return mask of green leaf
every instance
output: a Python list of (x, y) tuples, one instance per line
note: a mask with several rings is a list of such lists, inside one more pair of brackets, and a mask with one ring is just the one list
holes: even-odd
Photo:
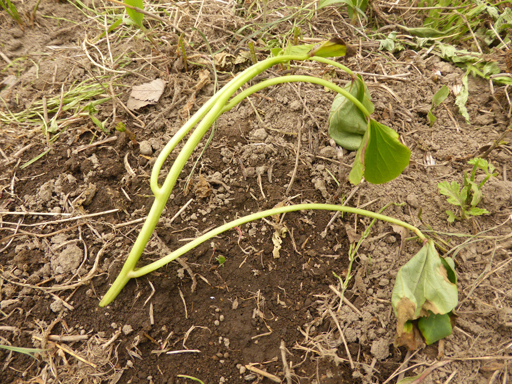
[(284, 50), (279, 53), (279, 54), (286, 55), (303, 55), (307, 54), (311, 50), (314, 45), (313, 44), (299, 45), (295, 45), (289, 44)]
[(354, 8), (355, 6), (351, 0), (321, 0), (318, 5), (318, 10), (319, 10), (325, 7), (336, 4), (344, 4), (348, 6), (350, 8)]
[(427, 345), (430, 345), (437, 341), (442, 339), (448, 336), (452, 333), (452, 328), (449, 314), (435, 314), (430, 311), (428, 317), (421, 317), (418, 322), (418, 327), (424, 338)]
[(456, 98), (455, 100), (455, 104), (459, 107), (459, 112), (465, 119), (467, 124), (469, 124), (470, 120), (468, 112), (466, 106), (465, 106), (467, 102), (469, 94), (468, 77), (469, 72), (466, 72), (466, 73), (462, 79), (462, 88), (459, 94)]
[(431, 110), (429, 110), (427, 116), (428, 121), (430, 126), (432, 127), (437, 119), (433, 114)]
[(485, 214), (489, 214), (489, 212), (485, 209), (475, 207), (471, 207), (470, 209), (465, 212), (468, 214), (474, 216), (479, 216)]
[(406, 322), (410, 320), (414, 320), (428, 315), (429, 311), (435, 314), (447, 314), (454, 309), (458, 301), (457, 285), (450, 281), (446, 267), (437, 252), (433, 241), (429, 240), (416, 255), (399, 270), (397, 275), (395, 284), (392, 295), (392, 305), (397, 318), (397, 327), (398, 337), (403, 332), (403, 328)]
[(445, 31), (442, 31), (431, 28), (425, 27), (411, 28), (403, 26), (398, 26), (401, 28), (410, 33), (411, 35), (420, 37), (425, 38), (431, 38), (444, 37), (449, 35), (453, 33), (458, 28), (454, 27), (449, 29)]
[(324, 57), (341, 57), (346, 55), (348, 50), (347, 45), (341, 38), (331, 38), (331, 39), (322, 43), (316, 46), (311, 49), (308, 54), (311, 58), (313, 56)]
[(391, 52), (395, 52), (403, 50), (404, 48), (400, 41), (396, 39), (397, 32), (391, 32), (387, 37), (385, 40), (380, 40), (380, 43), (379, 50), (386, 50)]
[[(367, 119), (357, 106), (340, 93), (334, 98), (329, 117), (329, 136), (339, 145), (348, 150), (357, 150), (360, 146), (368, 125)], [(348, 84), (343, 88), (355, 97), (366, 107), (370, 114), (374, 112), (374, 107), (370, 99), (368, 89), (359, 75), (356, 79)]]
[[(130, 8), (126, 8), (126, 11), (130, 18), (141, 28), (142, 28), (142, 26), (143, 14), (136, 11)], [(133, 6), (142, 9), (144, 9), (143, 0), (124, 0), (125, 4)]]
[(363, 165), (364, 158), (364, 154), (368, 141), (368, 137), (369, 131), (368, 129), (363, 137), (362, 142), (356, 154), (352, 168), (348, 178), (349, 182), (354, 185), (358, 185), (361, 181), (363, 177), (364, 171), (364, 163)]
[(447, 274), (448, 278), (451, 283), (455, 284), (457, 283), (457, 279), (455, 269), (455, 263), (453, 259), (449, 257), (441, 257), (441, 260), (447, 272)]
[(421, 375), (415, 375), (417, 376), (413, 376), (404, 378), (397, 382), (397, 384), (408, 384), (412, 383), (418, 379), (419, 379)]
[(34, 354), (39, 353), (39, 354), (44, 352), (48, 350), (47, 349), (27, 348), (21, 347), (17, 347), (5, 345), (0, 345), (0, 348), (3, 349), (19, 353), (25, 354), (34, 358), (35, 358)]
[(448, 97), (449, 93), (449, 88), (445, 85), (442, 86), (436, 93), (433, 97), (433, 104), (436, 108), (438, 106)]
[(460, 185), (458, 182), (454, 181), (453, 180), (451, 184), (447, 181), (443, 181), (438, 184), (438, 188), (440, 193), (448, 197), (447, 202), (453, 205), (459, 206), (463, 206), (465, 199), (461, 198)]
[(373, 184), (383, 184), (399, 176), (404, 169), (408, 166), (410, 158), (410, 150), (398, 140), (398, 134), (390, 128), (370, 118), (369, 130), (369, 138), (364, 157), (364, 175), (366, 180)]
[(448, 217), (447, 221), (451, 223), (452, 223), (456, 220), (460, 219), (459, 217), (455, 215), (452, 211), (448, 210), (447, 209), (446, 213), (448, 216)]

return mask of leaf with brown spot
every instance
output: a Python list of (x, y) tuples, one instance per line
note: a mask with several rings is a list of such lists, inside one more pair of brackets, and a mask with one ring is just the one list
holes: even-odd
[[(406, 322), (428, 315), (428, 310), (435, 314), (446, 314), (454, 309), (458, 301), (458, 294), (455, 282), (455, 273), (451, 264), (451, 259), (441, 259), (436, 250), (433, 241), (429, 240), (423, 247), (412, 259), (400, 269), (397, 275), (392, 297), (392, 303), (397, 319), (397, 336), (401, 336)], [(453, 274), (453, 281), (449, 277)]]

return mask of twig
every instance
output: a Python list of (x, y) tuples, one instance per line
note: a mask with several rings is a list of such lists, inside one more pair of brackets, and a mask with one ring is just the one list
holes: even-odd
[(360, 316), (362, 316), (362, 312), (359, 310), (340, 292), (339, 291), (334, 285), (329, 285), (329, 287), (338, 297), (342, 299), (343, 303), (350, 307), (354, 312)]
[(245, 365), (245, 368), (255, 373), (265, 377), (276, 383), (281, 383), (281, 379), (278, 377), (274, 375), (262, 370), (255, 367), (251, 365)]
[[(28, 227), (32, 227), (44, 225), (45, 226), (51, 224), (56, 224), (71, 221), (83, 219), (100, 216), (120, 211), (120, 209), (114, 209), (106, 211), (97, 213), (96, 213), (79, 216), (69, 218), (60, 220), (53, 221), (34, 224), (21, 224), (21, 226)], [(3, 222), (4, 224), (17, 225), (17, 223), (5, 222)]]
[(298, 137), (297, 150), (294, 169), (288, 186), (285, 193), (288, 196), (290, 192), (294, 181), (295, 180), (298, 167), (300, 153), (301, 145), (301, 141), (302, 125), (300, 119), (297, 125), (298, 135)]
[(498, 138), (498, 139), (494, 141), (492, 145), (480, 156), (479, 157), (483, 158), (487, 158), (492, 151), (497, 147), (504, 138), (507, 133), (512, 131), (512, 129), (510, 125)]
[(12, 62), (1, 50), (0, 53), (0, 57), (5, 60), (8, 64), (11, 64)]
[(171, 218), (170, 223), (172, 223), (190, 204), (193, 200), (193, 198), (192, 198), (185, 204), (184, 204), (182, 208)]
[(74, 150), (73, 149), (73, 154), (77, 154), (90, 148), (105, 144), (111, 142), (116, 141), (118, 137), (117, 136), (113, 136), (102, 140), (97, 141), (91, 144), (81, 146)]
[(283, 362), (283, 366), (286, 380), (288, 384), (292, 384), (292, 380), (291, 376), (290, 367), (289, 367), (286, 359), (286, 355), (287, 349), (286, 349), (284, 340), (281, 340), (280, 346), (281, 356)]
[(166, 352), (166, 354), (171, 355), (175, 354), (188, 353), (200, 353), (201, 351), (196, 349), (194, 350), (180, 350), (170, 351)]
[(335, 315), (332, 311), (331, 309), (327, 310), (333, 319), (337, 327), (340, 334), (340, 336), (345, 347), (345, 348), (350, 364), (352, 371), (355, 368), (354, 363), (345, 338), (344, 335), (343, 330), (342, 330), (338, 320)]
[(183, 294), (180, 288), (178, 288), (180, 296), (182, 300), (184, 306), (185, 312), (185, 318), (188, 319), (188, 314), (186, 302)]

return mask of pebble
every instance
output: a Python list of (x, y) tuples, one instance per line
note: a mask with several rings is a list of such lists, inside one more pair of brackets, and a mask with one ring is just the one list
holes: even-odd
[(53, 311), (51, 312), (57, 313), (63, 310), (64, 308), (64, 306), (62, 300), (58, 299), (59, 300), (55, 300), (51, 305), (50, 303), (50, 309)]
[(409, 194), (406, 199), (407, 202), (411, 207), (415, 208), (419, 208), (420, 204), (418, 198), (415, 194)]
[(323, 148), (319, 151), (319, 155), (323, 157), (331, 158), (336, 159), (337, 157), (337, 153), (335, 148), (330, 146), (328, 146)]
[(141, 141), (139, 145), (140, 153), (143, 155), (151, 156), (153, 153), (152, 145), (148, 142), (150, 141)]
[(127, 324), (123, 326), (122, 331), (124, 335), (128, 335), (133, 332), (133, 329), (131, 325)]
[(254, 140), (262, 142), (268, 137), (268, 134), (264, 128), (260, 128), (255, 130), (250, 133), (250, 137), (253, 141)]
[(215, 320), (214, 323), (215, 326), (219, 326), (220, 324), (219, 320)]

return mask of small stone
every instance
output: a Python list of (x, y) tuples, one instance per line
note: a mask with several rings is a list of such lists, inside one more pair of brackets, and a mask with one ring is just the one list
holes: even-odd
[(390, 279), (383, 278), (379, 281), (379, 285), (382, 287), (384, 287), (388, 285), (390, 281), (388, 280)]
[(335, 148), (330, 146), (329, 146), (322, 148), (319, 153), (320, 156), (330, 158), (336, 159), (337, 157), (337, 153)]
[(377, 340), (373, 341), (372, 345), (371, 350), (372, 355), (379, 360), (383, 360), (387, 358), (389, 355), (389, 344), (387, 340), (382, 338)]
[(240, 373), (240, 374), (244, 374), (247, 370), (247, 368), (245, 366), (241, 365), (239, 369)]
[(418, 208), (420, 205), (418, 198), (415, 194), (409, 194), (406, 199), (407, 203), (412, 207), (414, 208)]
[(113, 322), (112, 324), (111, 322), (111, 326), (114, 330), (115, 329), (117, 328), (117, 323)]
[(133, 332), (133, 329), (131, 325), (130, 325), (127, 324), (123, 326), (122, 331), (124, 335), (128, 335)]
[(214, 323), (215, 326), (219, 326), (220, 324), (219, 320), (215, 320)]
[(268, 134), (264, 128), (260, 128), (253, 131), (249, 135), (251, 140), (259, 141), (260, 142), (264, 142), (265, 140), (268, 136)]
[(151, 156), (153, 153), (152, 145), (148, 142), (150, 141), (143, 141), (139, 143), (139, 145), (140, 153), (143, 155)]
[(296, 101), (291, 102), (289, 106), (289, 108), (293, 111), (297, 111), (301, 109), (302, 109), (302, 103), (298, 100), (294, 100)]
[(62, 300), (58, 299), (51, 304), (50, 305), (50, 310), (51, 308), (52, 312), (57, 313), (63, 310), (64, 308), (64, 306)]
[(221, 314), (219, 317), (220, 322), (224, 321), (225, 317), (224, 319), (224, 315)]
[(126, 366), (129, 368), (133, 368), (133, 366), (134, 366), (132, 361), (130, 360), (129, 359), (126, 363)]
[(51, 259), (51, 266), (55, 274), (60, 274), (70, 272), (77, 268), (80, 264), (82, 260), (83, 254), (81, 249), (75, 244), (70, 244), (66, 246), (66, 247), (59, 255)]

